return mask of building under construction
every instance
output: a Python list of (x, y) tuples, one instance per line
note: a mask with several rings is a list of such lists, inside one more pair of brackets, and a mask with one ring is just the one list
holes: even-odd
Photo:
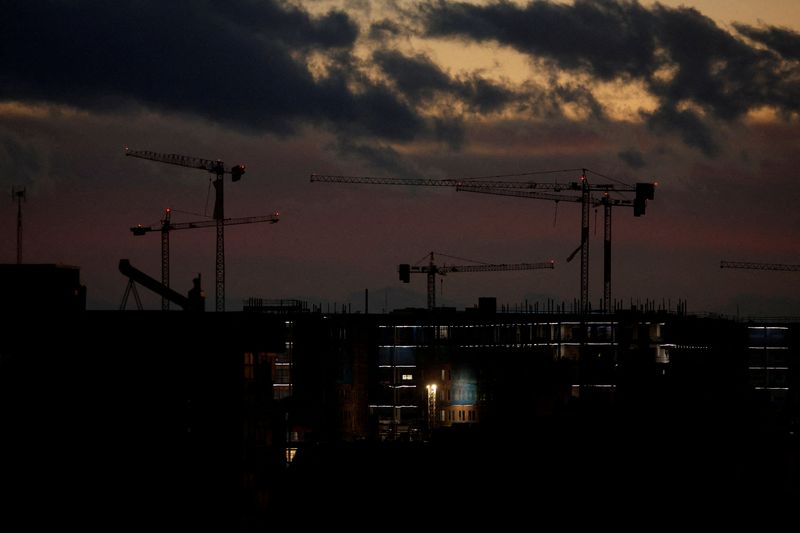
[[(410, 309), (384, 314), (326, 314), (298, 302), (251, 299), (244, 313), (82, 311), (80, 305), (49, 314), (27, 308), (7, 319), (8, 333), (0, 345), (3, 455), (17, 459), (4, 477), (16, 509), (49, 505), (62, 524), (80, 520), (88, 530), (115, 526), (93, 510), (100, 507), (118, 521), (182, 525), (257, 528), (322, 501), (345, 505), (355, 500), (385, 504), (387, 498), (407, 496), (410, 483), (432, 468), (451, 484), (491, 483), (504, 488), (501, 478), (509, 470), (546, 481), (545, 499), (572, 488), (572, 480), (591, 473), (630, 499), (643, 487), (666, 497), (668, 484), (683, 476), (727, 490), (751, 491), (750, 484), (771, 487), (776, 494), (797, 494), (796, 428), (799, 414), (800, 323), (746, 322), (635, 308), (604, 315), (560, 312), (499, 312), (492, 298), (466, 311)], [(485, 496), (498, 506), (521, 496), (507, 488)], [(460, 494), (440, 494), (442, 505), (457, 504)], [(640, 478), (642, 466), (661, 478)]]

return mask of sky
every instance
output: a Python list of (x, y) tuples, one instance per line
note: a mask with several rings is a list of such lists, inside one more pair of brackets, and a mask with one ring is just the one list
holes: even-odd
[[(135, 237), (128, 229), (135, 224), (157, 224), (165, 208), (173, 208), (173, 222), (202, 220), (211, 214), (210, 173), (123, 156), (125, 147), (247, 164), (242, 181), (225, 183), (225, 213), (229, 218), (281, 213), (281, 223), (241, 225), (226, 229), (226, 308), (237, 311), (247, 297), (304, 299), (313, 304), (363, 311), (365, 288), (370, 292), (370, 312), (425, 304), (425, 276), (413, 275), (409, 285), (399, 282), (396, 265), (421, 261), (431, 250), (442, 255), (437, 264), (555, 262), (554, 270), (449, 274), (440, 280), (436, 297), (443, 306), (470, 307), (484, 296), (496, 296), (500, 305), (578, 299), (580, 262), (565, 260), (580, 242), (579, 205), (466, 193), (444, 188), (310, 183), (310, 173), (387, 177), (462, 178), (582, 168), (593, 171), (592, 183), (658, 181), (656, 195), (641, 218), (624, 209), (614, 210), (612, 296), (624, 302), (686, 300), (689, 312), (800, 317), (800, 273), (718, 268), (721, 260), (800, 264), (800, 193), (795, 185), (800, 158), (800, 3), (779, 0), (659, 2), (622, 1), (523, 2), (196, 0), (135, 2), (0, 0), (6, 23), (0, 41), (0, 177), (4, 189), (25, 187), (23, 261), (80, 266), (89, 309), (117, 309), (127, 282), (116, 268), (121, 258), (159, 279), (161, 243), (156, 233)], [(213, 310), (214, 228), (171, 232), (171, 287), (185, 293), (199, 272)], [(590, 215), (590, 300), (597, 306), (602, 296), (602, 211)], [(16, 261), (16, 203), (0, 204), (0, 263)], [(581, 174), (572, 170), (539, 179), (573, 182)], [(145, 306), (157, 310), (161, 300), (142, 291)]]

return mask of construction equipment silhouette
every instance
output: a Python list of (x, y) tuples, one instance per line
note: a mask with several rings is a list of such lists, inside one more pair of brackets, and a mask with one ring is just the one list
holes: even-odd
[[(604, 206), (604, 276), (603, 309), (609, 313), (612, 299), (611, 290), (611, 257), (612, 207), (621, 206), (634, 208), (634, 216), (642, 216), (645, 212), (647, 200), (652, 200), (654, 196), (655, 183), (638, 183), (634, 186), (609, 184), (589, 184), (586, 175), (587, 170), (583, 169), (580, 182), (545, 184), (536, 184), (538, 187), (530, 187), (530, 183), (520, 183), (518, 188), (513, 188), (506, 182), (500, 182), (493, 188), (490, 181), (483, 181), (480, 186), (475, 186), (469, 181), (457, 186), (458, 191), (547, 200), (557, 202), (565, 201), (582, 203), (581, 245), (567, 257), (567, 262), (571, 261), (579, 250), (581, 253), (581, 312), (588, 312), (589, 236), (589, 211), (591, 207)], [(542, 185), (548, 185), (555, 191), (582, 191), (580, 196), (542, 192), (533, 189), (543, 189)], [(610, 192), (635, 192), (636, 196), (633, 200), (612, 198)], [(602, 197), (592, 196), (590, 191), (602, 191)]]
[[(427, 275), (427, 303), (429, 311), (436, 307), (435, 297), (435, 276), (458, 272), (514, 271), (540, 269), (554, 269), (554, 261), (534, 263), (499, 264), (489, 264), (485, 263), (470, 265), (447, 265), (437, 266), (434, 261), (434, 251), (426, 255), (429, 260), (428, 264), (421, 266), (406, 264), (400, 264), (398, 269), (400, 280), (406, 283), (410, 282), (410, 273), (422, 273)], [(441, 253), (437, 255), (449, 257)]]
[[(634, 216), (645, 215), (647, 200), (653, 200), (656, 183), (638, 183), (634, 185), (605, 183), (599, 184), (590, 184), (587, 177), (588, 169), (581, 169), (580, 181), (565, 183), (543, 183), (521, 182), (515, 187), (507, 181), (498, 181), (492, 186), (492, 181), (480, 180), (480, 185), (476, 186), (472, 181), (464, 181), (456, 187), (458, 191), (530, 198), (559, 202), (566, 201), (581, 203), (581, 243), (579, 249), (581, 253), (581, 267), (580, 280), (581, 294), (580, 309), (582, 313), (587, 313), (589, 304), (589, 217), (590, 208), (602, 205), (604, 209), (604, 280), (603, 309), (607, 312), (611, 311), (611, 235), (612, 223), (611, 208), (615, 206), (633, 206)], [(617, 199), (609, 197), (612, 192), (616, 193), (635, 192), (635, 199)], [(541, 189), (549, 189), (555, 192), (581, 191), (579, 196), (541, 192)], [(547, 171), (544, 173), (570, 172), (578, 169), (566, 169), (562, 171)], [(592, 196), (591, 192), (602, 192), (602, 197)], [(577, 250), (568, 257), (568, 262), (575, 256)], [(527, 176), (535, 173), (524, 173), (515, 176)]]
[[(148, 226), (138, 225), (130, 228), (134, 236), (144, 235), (149, 232), (161, 231), (161, 258), (162, 284), (169, 288), (170, 253), (169, 248), (169, 232), (173, 230), (204, 228), (215, 226), (218, 222), (214, 220), (207, 220), (190, 222), (172, 223), (171, 218), (172, 208), (167, 208), (160, 224)], [(265, 222), (276, 223), (280, 220), (279, 213), (276, 212), (270, 215), (223, 219), (223, 226)], [(169, 310), (169, 299), (162, 297), (162, 310)]]
[(215, 175), (214, 184), (216, 195), (213, 219), (216, 221), (216, 270), (215, 275), (216, 295), (216, 311), (225, 311), (225, 266), (224, 243), (224, 174), (230, 174), (233, 182), (239, 181), (245, 172), (245, 165), (241, 164), (226, 168), (222, 160), (211, 160), (176, 154), (165, 154), (149, 151), (130, 150), (126, 145), (125, 155), (173, 165), (204, 170)]
[[(648, 199), (653, 201), (656, 183), (639, 182), (634, 185), (619, 183), (590, 184), (586, 176), (588, 172), (607, 178), (601, 174), (584, 169), (569, 169), (541, 171), (457, 179), (401, 178), (381, 178), (377, 177), (310, 174), (311, 182), (418, 186), (454, 187), (459, 191), (532, 198), (555, 201), (572, 201), (581, 203), (581, 228), (580, 311), (587, 314), (589, 305), (589, 214), (591, 206), (604, 205), (604, 253), (604, 307), (608, 312), (611, 300), (611, 207), (616, 206), (631, 206), (636, 217), (645, 214)], [(576, 171), (581, 171), (580, 180), (566, 183), (521, 181), (508, 180), (500, 178), (516, 178)], [(633, 200), (614, 199), (609, 196), (613, 193), (636, 193)], [(591, 192), (601, 192), (603, 196), (599, 198), (592, 196)], [(581, 193), (577, 197), (568, 193)]]
[(165, 286), (143, 272), (133, 267), (128, 259), (119, 259), (119, 270), (124, 276), (128, 277), (129, 281), (126, 287), (119, 310), (125, 310), (130, 292), (134, 295), (138, 310), (142, 309), (141, 301), (135, 283), (139, 283), (150, 290), (175, 303), (187, 311), (204, 311), (205, 296), (201, 286), (201, 279), (200, 275), (193, 279), (193, 287), (188, 291), (188, 296), (184, 296)]

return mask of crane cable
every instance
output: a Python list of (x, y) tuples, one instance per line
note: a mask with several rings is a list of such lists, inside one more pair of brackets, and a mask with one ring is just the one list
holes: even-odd
[(212, 185), (212, 180), (213, 179), (209, 178), (207, 193), (207, 196), (205, 204), (204, 213), (205, 213), (203, 216), (210, 218), (208, 214), (208, 207), (210, 196), (210, 192)]
[(188, 214), (196, 216), (208, 218), (212, 218), (207, 215), (190, 211), (188, 211), (172, 208), (172, 212), (177, 213), (181, 213)]
[(554, 200), (555, 205), (553, 223), (553, 227), (556, 227), (557, 218), (558, 214), (558, 210), (559, 202), (557, 199), (555, 202)]
[(486, 262), (450, 255), (438, 252), (430, 252), (421, 259), (414, 264), (416, 266), (430, 259), (432, 253), (437, 256), (442, 256), (446, 258), (478, 264), (482, 265), (486, 265), (491, 264)]

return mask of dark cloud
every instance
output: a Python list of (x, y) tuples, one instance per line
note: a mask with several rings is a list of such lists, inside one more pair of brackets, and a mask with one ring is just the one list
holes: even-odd
[(364, 134), (376, 134), (384, 138), (405, 141), (411, 141), (424, 127), (424, 121), (417, 115), (415, 110), (399, 101), (394, 93), (385, 87), (375, 86), (354, 98), (352, 110), (357, 124), (363, 124), (365, 129)]
[(800, 34), (791, 30), (777, 27), (770, 27), (758, 28), (748, 25), (735, 23), (734, 26), (741, 34), (755, 41), (760, 42), (781, 55), (784, 59), (791, 60), (800, 60)]
[(339, 138), (331, 148), (341, 156), (346, 158), (357, 157), (365, 162), (375, 170), (390, 173), (393, 177), (406, 178), (417, 178), (422, 177), (421, 173), (390, 145), (365, 142), (356, 142), (346, 138)]
[[(303, 112), (302, 95), (311, 96), (316, 89), (310, 74), (290, 57), (288, 44), (301, 48), (312, 46), (321, 39), (317, 27), (325, 25), (320, 20), (315, 24), (295, 11), (283, 11), (270, 1), (257, 4), (249, 2), (139, 2), (135, 4), (111, 5), (104, 2), (7, 2), (3, 9), (13, 25), (0, 36), (0, 56), (4, 65), (1, 97), (39, 99), (91, 108), (130, 100), (158, 108), (193, 112), (227, 123), (243, 121), (258, 128)], [(256, 23), (274, 19), (294, 27), (296, 32), (283, 27), (272, 39), (263, 38), (270, 28), (252, 30)]]
[(404, 28), (394, 21), (387, 19), (382, 20), (371, 24), (368, 35), (371, 39), (380, 40), (390, 37), (394, 37), (400, 35), (404, 30)]
[(644, 114), (649, 128), (657, 132), (670, 131), (678, 132), (684, 142), (688, 145), (699, 149), (707, 156), (712, 157), (718, 154), (720, 150), (719, 146), (714, 142), (710, 127), (695, 113), (689, 110), (678, 110), (674, 108), (665, 106), (650, 114)]
[(638, 150), (634, 148), (630, 148), (621, 151), (617, 154), (619, 158), (631, 168), (637, 169), (641, 168), (645, 166), (645, 161), (642, 153)]
[[(285, 133), (293, 131), (296, 124), (306, 122), (327, 125), (339, 130), (344, 120), (350, 133), (400, 140), (410, 140), (425, 124), (412, 108), (399, 101), (387, 87), (359, 79), (359, 91), (349, 87), (354, 75), (341, 67), (359, 31), (349, 16), (336, 10), (315, 18), (300, 9), (278, 1), (188, 1), (166, 2), (147, 1), (115, 5), (97, 1), (69, 2), (1, 2), (4, 15), (11, 23), (0, 36), (0, 99), (54, 102), (91, 110), (118, 110), (135, 104), (161, 111), (193, 114), (238, 129)], [(330, 55), (334, 64), (330, 75), (315, 79), (303, 56), (312, 51)]]
[(211, 12), (222, 17), (236, 29), (246, 28), (269, 41), (278, 41), (285, 44), (304, 48), (311, 47), (351, 47), (358, 35), (358, 26), (342, 11), (331, 11), (319, 18), (313, 18), (305, 11), (292, 5), (273, 1), (235, 0), (212, 0), (210, 4)]
[(553, 89), (555, 94), (561, 102), (576, 104), (581, 108), (587, 110), (593, 118), (603, 118), (605, 114), (604, 110), (602, 106), (587, 87), (581, 85), (565, 84), (556, 84)]
[(469, 105), (472, 110), (482, 114), (487, 114), (501, 110), (506, 106), (520, 99), (520, 95), (509, 89), (500, 85), (491, 82), (477, 75), (471, 75), (458, 84), (457, 92)]
[(424, 55), (419, 55), (412, 57), (406, 56), (399, 52), (391, 50), (379, 50), (373, 53), (373, 60), (392, 81), (400, 92), (413, 102), (418, 102), (432, 99), (435, 93), (439, 91), (453, 91), (454, 83), (447, 74)]
[(463, 145), (465, 141), (465, 128), (462, 120), (455, 117), (447, 117), (443, 118), (438, 118), (434, 119), (434, 134), (436, 139), (448, 145), (451, 149), (456, 150), (460, 149)]
[(451, 77), (425, 55), (406, 56), (397, 51), (381, 49), (373, 53), (373, 59), (401, 94), (416, 104), (431, 102), (438, 96), (444, 95), (461, 100), (472, 111), (486, 114), (498, 111), (507, 105), (520, 99), (521, 95), (517, 94), (512, 90), (487, 80), (476, 74), (469, 75), (462, 79)]
[[(419, 7), (419, 16), (425, 35), (496, 43), (513, 48), (555, 69), (566, 70), (604, 80), (640, 80), (658, 98), (660, 107), (650, 118), (651, 125), (661, 132), (677, 131), (686, 142), (710, 155), (718, 152), (709, 128), (697, 114), (675, 110), (687, 102), (699, 106), (710, 119), (734, 120), (757, 107), (771, 106), (785, 112), (796, 112), (800, 107), (800, 81), (795, 63), (787, 65), (785, 60), (797, 60), (800, 40), (795, 32), (773, 28), (757, 30), (748, 26), (736, 26), (741, 33), (768, 46), (783, 56), (756, 48), (737, 38), (691, 7), (672, 8), (657, 4), (649, 9), (635, 1), (613, 0), (576, 0), (572, 5), (535, 1), (522, 5), (505, 2), (477, 5), (460, 2), (429, 1)], [(587, 97), (591, 94), (587, 89), (584, 104), (597, 111), (602, 110)]]
[(700, 105), (717, 117), (729, 120), (740, 117), (750, 109), (763, 105), (785, 105), (773, 93), (773, 87), (779, 79), (777, 75), (780, 70), (772, 55), (748, 46), (693, 9), (672, 9), (656, 6), (653, 12), (658, 22), (658, 41), (666, 52), (666, 58), (661, 60), (663, 65), (678, 67), (674, 76), (668, 80), (645, 78), (651, 89), (662, 101), (663, 107), (671, 107), (688, 100)]
[(512, 47), (526, 54), (555, 61), (560, 68), (587, 70), (604, 79), (612, 79), (625, 72), (635, 75), (650, 69), (655, 46), (652, 36), (652, 14), (637, 3), (619, 2), (606, 0), (598, 1), (577, 0), (574, 5), (537, 1), (520, 6), (507, 2), (498, 2), (483, 6), (459, 2), (429, 2), (420, 6), (426, 33), (431, 36), (450, 36), (468, 38), (480, 41), (492, 41)]
[(535, 117), (548, 119), (550, 120), (557, 119), (563, 116), (561, 105), (555, 91), (550, 91), (532, 82), (525, 83), (525, 91), (526, 97), (522, 99), (519, 105), (519, 109), (520, 113), (528, 114)]
[[(162, 112), (198, 116), (237, 130), (291, 134), (303, 122), (324, 127), (336, 133), (351, 154), (359, 152), (372, 163), (381, 160), (394, 167), (384, 151), (362, 147), (383, 147), (385, 142), (405, 143), (421, 137), (439, 140), (454, 149), (462, 145), (465, 136), (462, 118), (455, 116), (429, 117), (420, 110), (440, 93), (464, 102), (467, 108), (483, 113), (497, 111), (517, 97), (511, 91), (473, 75), (460, 79), (452, 78), (424, 55), (409, 57), (385, 50), (376, 52), (373, 60), (386, 74), (386, 83), (366, 75), (371, 66), (356, 58), (352, 49), (360, 31), (354, 20), (340, 10), (314, 17), (300, 7), (276, 0), (193, 1), (159, 2), (147, 0), (134, 4), (114, 5), (92, 0), (69, 2), (0, 2), (10, 26), (0, 37), (0, 99), (64, 104), (92, 111), (115, 112), (147, 108)], [(312, 73), (307, 58), (323, 56), (324, 70)], [(372, 30), (401, 31), (386, 21)]]
[[(406, 143), (418, 139), (436, 139), (455, 149), (464, 144), (466, 119), (461, 112), (489, 115), (509, 110), (535, 118), (561, 119), (565, 108), (578, 108), (586, 119), (603, 120), (607, 113), (590, 89), (592, 79), (641, 83), (657, 98), (658, 108), (646, 118), (653, 131), (676, 134), (708, 156), (719, 152), (710, 121), (731, 121), (760, 106), (771, 106), (788, 114), (800, 110), (800, 78), (797, 67), (799, 35), (788, 30), (737, 25), (740, 36), (732, 35), (692, 8), (644, 7), (634, 0), (577, 0), (571, 4), (534, 1), (522, 6), (508, 1), (481, 5), (459, 2), (429, 1), (412, 8), (417, 18), (402, 16), (412, 12), (395, 6), (398, 19), (386, 18), (371, 25), (366, 33), (374, 39), (390, 39), (410, 32), (410, 25), (420, 23), (423, 35), (493, 42), (512, 47), (558, 72), (565, 70), (578, 74), (578, 81), (565, 82), (555, 74), (544, 86), (532, 81), (518, 85), (485, 78), (480, 72), (450, 73), (424, 54), (406, 55), (382, 45), (367, 61), (353, 51), (361, 32), (356, 20), (340, 9), (317, 15), (282, 0), (144, 0), (116, 5), (94, 0), (21, 2), (0, 0), (7, 25), (0, 37), (0, 101), (49, 102), (108, 112), (146, 109), (201, 117), (235, 130), (289, 134), (305, 123), (320, 126), (358, 145), (381, 146), (385, 143)], [(366, 12), (370, 4), (360, 0), (349, 3)], [(377, 80), (372, 67), (377, 66), (383, 76)]]

